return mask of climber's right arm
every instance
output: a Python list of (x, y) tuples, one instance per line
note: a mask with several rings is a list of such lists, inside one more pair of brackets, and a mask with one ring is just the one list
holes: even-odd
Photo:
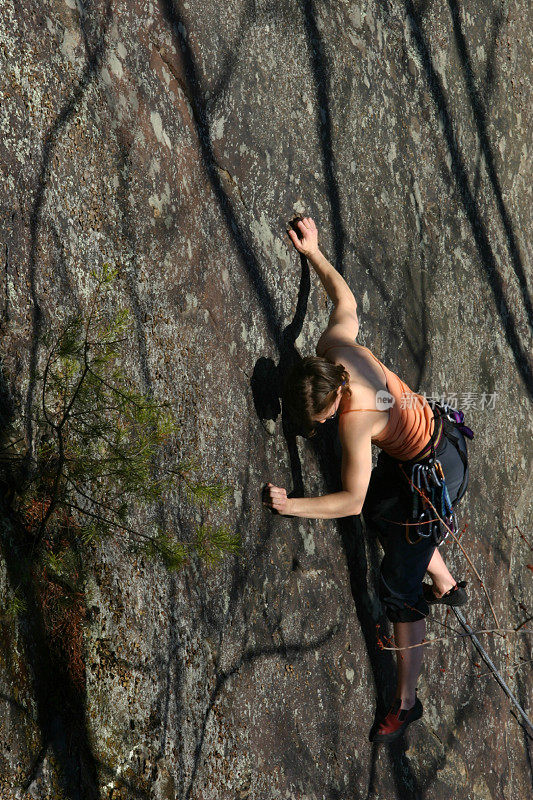
[(334, 307), (328, 326), (328, 330), (340, 321), (347, 322), (350, 315), (357, 321), (357, 315), (356, 311), (357, 305), (354, 295), (345, 280), (321, 252), (318, 246), (318, 231), (312, 218), (308, 217), (296, 221), (301, 239), (294, 230), (289, 229), (288, 233), (296, 249), (306, 257), (318, 275)]

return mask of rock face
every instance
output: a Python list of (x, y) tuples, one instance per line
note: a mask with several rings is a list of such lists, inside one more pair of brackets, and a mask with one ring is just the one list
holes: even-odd
[[(461, 505), (462, 541), (485, 580), (502, 627), (515, 628), (532, 612), (530, 550), (522, 534), (531, 529), (531, 269), (531, 41), (531, 6), (524, 1), (423, 3), (368, 0), (145, 2), (26, 1), (4, 5), (1, 32), (2, 297), (2, 368), (16, 413), (24, 418), (33, 402), (29, 370), (43, 358), (35, 337), (84, 302), (92, 269), (106, 260), (121, 268), (117, 300), (134, 311), (135, 333), (126, 362), (144, 390), (173, 401), (183, 420), (184, 443), (199, 453), (206, 475), (216, 474), (234, 486), (234, 496), (220, 517), (242, 533), (244, 552), (211, 571), (197, 562), (173, 577), (155, 562), (133, 561), (116, 539), (102, 546), (88, 567), (84, 645), (86, 685), (73, 738), (62, 737), (51, 708), (45, 725), (21, 625), (1, 622), (1, 800), (14, 798), (303, 799), (400, 798), (495, 800), (530, 796), (531, 746), (507, 700), (467, 641), (449, 638), (428, 648), (418, 691), (426, 712), (401, 745), (376, 750), (367, 739), (377, 705), (387, 704), (394, 684), (393, 655), (377, 647), (376, 624), (387, 630), (375, 592), (380, 550), (359, 519), (315, 520), (273, 516), (259, 502), (265, 481), (314, 496), (339, 489), (339, 453), (332, 428), (315, 443), (291, 439), (283, 424), (275, 386), (296, 351), (311, 355), (331, 308), (318, 279), (303, 268), (284, 231), (295, 211), (314, 216), (323, 250), (346, 277), (359, 303), (360, 339), (415, 390), (456, 397), (477, 437), (470, 445), (470, 489)], [(529, 635), (482, 639), (524, 708), (531, 708), (531, 681)], [(468, 576), (472, 598), (466, 615), (474, 628), (495, 627), (486, 602), (457, 545), (446, 543), (442, 552), (457, 578)], [(444, 612), (433, 610), (427, 637), (443, 637)], [(13, 589), (2, 560), (2, 595)]]

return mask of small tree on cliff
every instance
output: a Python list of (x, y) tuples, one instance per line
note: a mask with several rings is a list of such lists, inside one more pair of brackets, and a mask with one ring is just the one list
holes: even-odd
[[(174, 464), (164, 450), (172, 441), (176, 447), (181, 427), (169, 403), (157, 401), (138, 391), (120, 360), (128, 341), (129, 311), (123, 307), (110, 316), (103, 312), (105, 297), (118, 273), (105, 263), (100, 273), (91, 273), (96, 282), (86, 315), (73, 314), (55, 335), (49, 332), (41, 338), (47, 354), (42, 371), (34, 377), (40, 401), (34, 413), (34, 444), (31, 448), (15, 425), (6, 433), (0, 457), (4, 468), (4, 485), (9, 485), (10, 505), (27, 534), (33, 563), (40, 563), (54, 579), (76, 589), (81, 571), (79, 560), (84, 548), (101, 538), (119, 534), (126, 537), (134, 552), (159, 557), (169, 570), (179, 570), (194, 553), (210, 565), (218, 563), (225, 554), (239, 551), (240, 538), (224, 525), (198, 524), (187, 541), (154, 519), (153, 509), (164, 501), (174, 489), (183, 488), (190, 503), (200, 505), (205, 515), (213, 505), (222, 505), (230, 487), (218, 481), (197, 480), (200, 464), (196, 458), (184, 455)], [(23, 606), (16, 596), (9, 607), (13, 613)], [(143, 516), (144, 525), (135, 524)]]

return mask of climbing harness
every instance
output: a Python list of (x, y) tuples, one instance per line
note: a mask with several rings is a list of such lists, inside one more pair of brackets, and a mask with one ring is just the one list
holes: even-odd
[[(405, 524), (405, 535), (408, 543), (415, 545), (422, 539), (432, 538), (436, 546), (440, 546), (451, 532), (456, 535), (458, 529), (457, 518), (449, 494), (442, 465), (436, 456), (436, 450), (443, 436), (450, 440), (460, 455), (464, 468), (463, 480), (456, 496), (462, 495), (467, 475), (467, 458), (459, 446), (459, 439), (454, 429), (460, 430), (468, 439), (473, 439), (474, 435), (472, 429), (465, 425), (463, 412), (445, 404), (441, 405), (437, 401), (427, 400), (434, 412), (435, 427), (428, 445), (416, 458), (409, 461), (396, 460), (403, 474), (407, 479), (413, 495), (412, 500), (411, 517)], [(442, 519), (434, 518), (432, 505)], [(405, 470), (411, 468), (410, 478)]]

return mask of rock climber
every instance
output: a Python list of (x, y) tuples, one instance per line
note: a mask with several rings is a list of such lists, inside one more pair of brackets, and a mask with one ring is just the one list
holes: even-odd
[[(456, 582), (437, 549), (447, 535), (441, 522), (455, 524), (454, 508), (466, 490), (468, 479), (467, 450), (463, 433), (472, 438), (474, 433), (463, 424), (463, 412), (455, 412), (452, 419), (449, 406), (429, 403), (424, 396), (415, 393), (365, 346), (355, 342), (359, 329), (356, 300), (346, 281), (319, 250), (317, 226), (311, 216), (295, 220), (287, 232), (296, 250), (306, 257), (321, 281), (333, 305), (329, 321), (316, 346), (316, 355), (301, 359), (284, 381), (283, 408), (306, 438), (314, 435), (319, 425), (336, 417), (342, 450), (341, 477), (343, 490), (315, 497), (288, 497), (286, 489), (267, 482), (262, 500), (274, 513), (307, 518), (336, 518), (362, 514), (366, 527), (374, 530), (385, 552), (380, 568), (379, 595), (388, 619), (393, 623), (397, 660), (397, 688), (387, 714), (373, 725), (369, 738), (375, 742), (389, 742), (402, 735), (410, 723), (422, 717), (423, 707), (415, 691), (423, 660), (426, 619), (431, 604), (462, 605), (467, 601), (464, 581)], [(425, 500), (432, 498), (442, 516), (439, 522)], [(376, 466), (372, 470), (372, 443), (380, 448)], [(426, 571), (433, 583), (422, 583)]]

